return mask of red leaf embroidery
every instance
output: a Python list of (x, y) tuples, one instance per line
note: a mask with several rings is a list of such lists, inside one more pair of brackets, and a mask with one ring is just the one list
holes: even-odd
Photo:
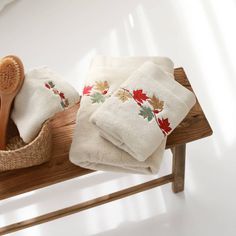
[(45, 83), (45, 87), (49, 89), (51, 88), (49, 84)]
[(160, 112), (160, 111), (156, 109), (157, 110), (153, 110), (154, 113), (157, 114)]
[(144, 91), (141, 89), (139, 90), (134, 90), (133, 93), (133, 98), (138, 102), (142, 104), (144, 100), (145, 102), (148, 98), (146, 94), (142, 92)]
[(60, 98), (60, 103), (63, 109), (64, 109), (69, 106), (69, 102), (68, 98), (65, 97), (65, 94), (57, 89), (56, 89), (55, 85), (56, 86), (53, 81), (49, 81), (46, 83), (44, 83), (45, 87), (51, 91), (56, 95), (58, 95)]
[(158, 118), (158, 124), (160, 128), (164, 134), (165, 135), (169, 133), (172, 129), (171, 130), (170, 124), (167, 117), (166, 119), (162, 118), (163, 119)]
[(107, 95), (108, 90), (105, 90), (101, 93), (105, 95), (106, 93)]
[(92, 90), (93, 86), (85, 86), (83, 90), (83, 95), (89, 95), (91, 91), (91, 88)]
[(59, 95), (62, 99), (65, 99), (65, 96), (63, 92), (60, 92)]
[(59, 94), (59, 91), (56, 89), (51, 90), (55, 93), (53, 94)]

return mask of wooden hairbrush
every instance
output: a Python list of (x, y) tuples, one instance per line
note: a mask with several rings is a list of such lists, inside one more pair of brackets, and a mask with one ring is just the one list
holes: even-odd
[(5, 57), (0, 60), (0, 97), (1, 101), (0, 112), (0, 148), (1, 150), (5, 150), (6, 146), (7, 129), (10, 113), (12, 103), (15, 97), (21, 88), (22, 85), (24, 80), (24, 69), (23, 65), (21, 61), (18, 57), (11, 55)]

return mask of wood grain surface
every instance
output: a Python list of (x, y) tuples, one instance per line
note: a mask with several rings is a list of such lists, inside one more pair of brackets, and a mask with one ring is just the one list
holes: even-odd
[[(32, 167), (18, 170), (4, 172), (0, 173), (0, 199), (4, 199), (26, 192), (76, 177), (93, 172), (93, 171), (76, 166), (71, 163), (68, 158), (68, 153), (72, 139), (73, 132), (75, 125), (75, 119), (76, 113), (79, 107), (79, 103), (71, 108), (63, 112), (59, 113), (52, 119), (53, 137), (53, 151), (51, 160), (48, 162), (39, 166)], [(167, 143), (167, 148), (186, 143), (206, 137), (212, 134), (211, 128), (205, 116), (199, 103), (197, 103), (183, 121), (173, 132), (168, 138)], [(177, 68), (175, 71), (175, 79), (187, 88), (192, 90), (191, 86), (182, 68)]]

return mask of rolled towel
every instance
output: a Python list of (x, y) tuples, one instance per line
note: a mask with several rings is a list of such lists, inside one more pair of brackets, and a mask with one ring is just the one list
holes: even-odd
[(139, 161), (145, 161), (159, 146), (165, 137), (170, 134), (185, 117), (188, 113), (196, 101), (195, 95), (177, 82), (159, 66), (152, 62), (146, 62), (128, 78), (125, 82), (121, 84), (120, 88), (115, 92), (92, 114), (90, 121), (98, 128), (100, 135), (108, 140), (118, 147), (127, 152)]
[(76, 126), (73, 138), (69, 157), (71, 162), (82, 167), (95, 170), (99, 170), (147, 174), (154, 174), (158, 172), (165, 148), (166, 138), (152, 155), (144, 161), (138, 161), (125, 151), (117, 147), (99, 135), (99, 131), (89, 120), (90, 117), (114, 91), (116, 91), (123, 82), (137, 69), (145, 62), (150, 60), (156, 64), (161, 66), (165, 71), (173, 76), (173, 63), (169, 58), (153, 57), (130, 57), (126, 58), (122, 57), (118, 58), (111, 57), (97, 56), (91, 63), (90, 69), (80, 104), (80, 108), (77, 114)]
[(15, 123), (19, 131), (20, 135), (24, 142), (28, 143), (33, 140), (41, 128), (43, 123), (50, 118), (56, 113), (65, 109), (79, 101), (80, 96), (76, 90), (70, 85), (66, 82), (58, 75), (47, 67), (43, 67), (30, 70), (25, 76), (24, 84), (15, 99), (14, 104), (13, 110), (11, 116), (12, 119)]

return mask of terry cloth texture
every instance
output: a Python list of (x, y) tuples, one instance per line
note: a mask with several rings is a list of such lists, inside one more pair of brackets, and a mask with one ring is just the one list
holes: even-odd
[(111, 95), (93, 114), (90, 119), (93, 124), (99, 129), (100, 135), (118, 147), (127, 152), (139, 161), (144, 161), (153, 154), (155, 150), (159, 147), (165, 137), (170, 134), (185, 117), (196, 102), (195, 96), (193, 93), (177, 82), (167, 73), (161, 68), (153, 62), (146, 62), (138, 69), (120, 86), (118, 90)]
[(165, 150), (166, 138), (164, 138), (160, 145), (151, 156), (150, 156), (144, 161), (138, 161), (127, 152), (117, 147), (113, 144), (100, 136), (99, 131), (89, 120), (90, 116), (102, 105), (104, 101), (110, 97), (131, 74), (147, 61), (151, 61), (159, 66), (167, 73), (173, 76), (173, 63), (169, 58), (155, 57), (136, 57), (120, 58), (96, 56), (91, 65), (86, 84), (81, 101), (80, 108), (77, 115), (76, 126), (70, 152), (70, 161), (75, 164), (85, 168), (97, 170), (113, 171), (148, 174), (154, 174), (158, 172), (164, 151)]
[(42, 126), (45, 121), (50, 118), (56, 113), (61, 111), (73, 105), (78, 102), (80, 97), (78, 93), (71, 85), (66, 82), (57, 74), (46, 67), (41, 68), (33, 69), (26, 73), (24, 82), (22, 87), (15, 99), (12, 113), (11, 118), (15, 123), (19, 131), (21, 137), (27, 144), (31, 141), (36, 137)]

